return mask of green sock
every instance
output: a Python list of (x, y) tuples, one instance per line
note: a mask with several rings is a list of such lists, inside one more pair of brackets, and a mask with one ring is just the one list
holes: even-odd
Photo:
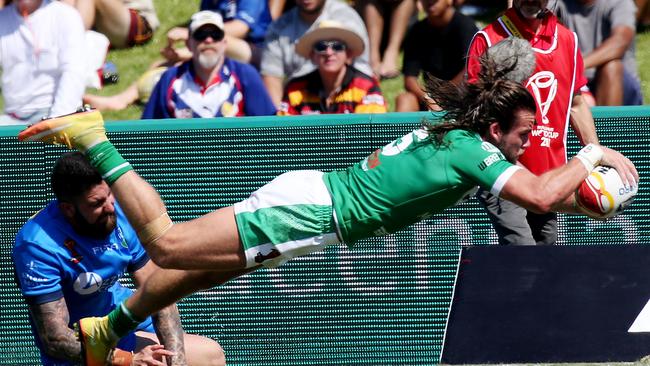
[(136, 319), (130, 311), (126, 307), (124, 302), (111, 311), (108, 315), (108, 322), (110, 327), (115, 333), (118, 337), (122, 338), (130, 332), (136, 329), (136, 328), (143, 320)]
[(87, 150), (86, 155), (91, 163), (99, 172), (107, 183), (111, 185), (123, 174), (133, 169), (131, 165), (123, 158), (110, 141), (104, 141)]

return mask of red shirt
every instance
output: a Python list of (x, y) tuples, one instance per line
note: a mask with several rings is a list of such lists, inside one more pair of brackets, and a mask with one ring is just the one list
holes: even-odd
[(476, 80), (480, 69), (479, 58), (489, 47), (510, 36), (518, 36), (529, 41), (536, 55), (536, 66), (532, 76), (526, 81), (526, 87), (537, 102), (536, 124), (531, 133), (530, 140), (531, 144), (520, 158), (519, 161), (532, 172), (538, 175), (556, 167), (566, 164), (566, 135), (569, 123), (571, 105), (573, 96), (587, 83), (584, 73), (583, 59), (577, 43), (577, 38), (573, 32), (557, 22), (556, 16), (549, 12), (542, 21), (539, 31), (536, 35), (523, 18), (522, 20), (512, 7), (503, 16), (477, 33), (471, 43), (468, 54), (467, 67), (468, 79), (471, 83)]

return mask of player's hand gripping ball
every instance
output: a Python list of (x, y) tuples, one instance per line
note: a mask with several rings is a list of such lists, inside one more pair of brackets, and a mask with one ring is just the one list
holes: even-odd
[(618, 173), (614, 168), (605, 166), (597, 166), (583, 182), (578, 188), (575, 193), (575, 199), (579, 209), (591, 218), (599, 220), (604, 220), (615, 216), (621, 213), (633, 200), (638, 190), (637, 186), (626, 187)]

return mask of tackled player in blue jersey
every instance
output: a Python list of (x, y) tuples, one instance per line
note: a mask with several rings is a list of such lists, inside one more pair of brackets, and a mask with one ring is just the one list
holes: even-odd
[[(56, 199), (27, 221), (17, 235), (13, 253), (17, 280), (30, 310), (30, 320), (43, 365), (77, 365), (82, 359), (82, 348), (71, 326), (83, 317), (104, 315), (119, 305), (134, 292), (119, 281), (129, 271), (136, 284), (142, 283), (157, 267), (149, 258), (119, 205), (115, 202), (110, 189), (81, 153), (70, 153), (62, 156), (54, 166), (51, 182)], [(176, 307), (172, 304), (138, 325), (134, 331), (123, 336), (109, 357), (113, 365), (163, 365), (160, 361), (161, 356), (171, 357), (176, 365), (192, 364), (199, 365), (225, 363), (223, 352), (217, 343), (207, 338), (184, 334)], [(163, 346), (157, 345), (158, 339)]]

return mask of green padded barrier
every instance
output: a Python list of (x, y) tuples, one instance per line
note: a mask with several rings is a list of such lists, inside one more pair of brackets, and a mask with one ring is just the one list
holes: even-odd
[[(186, 331), (212, 337), (223, 345), (230, 365), (364, 365), (435, 364), (439, 358), (460, 246), (474, 244), (496, 244), (496, 237), (483, 211), (473, 199), (446, 211), (432, 220), (419, 223), (394, 235), (362, 241), (352, 251), (343, 246), (327, 248), (324, 252), (296, 259), (277, 269), (261, 270), (220, 287), (189, 296), (179, 304)], [(106, 123), (110, 138), (140, 174), (159, 190), (174, 220), (186, 220), (245, 198), (249, 193), (284, 171), (299, 169), (341, 169), (360, 160), (373, 151), (417, 126), (429, 113), (252, 118), (209, 120), (124, 121)], [(38, 354), (32, 341), (24, 303), (14, 282), (10, 254), (14, 235), (26, 219), (51, 199), (48, 180), (49, 169), (63, 148), (19, 143), (15, 139), (19, 127), (0, 127), (0, 330), (0, 365), (38, 365)], [(648, 244), (650, 231), (648, 183), (646, 178), (641, 185), (635, 204), (622, 216), (607, 222), (598, 222), (579, 217), (562, 216), (559, 244)], [(649, 136), (650, 107), (596, 108), (594, 112), (603, 144), (619, 150), (632, 159), (644, 178), (650, 175)], [(570, 156), (578, 150), (576, 140), (571, 139)]]

